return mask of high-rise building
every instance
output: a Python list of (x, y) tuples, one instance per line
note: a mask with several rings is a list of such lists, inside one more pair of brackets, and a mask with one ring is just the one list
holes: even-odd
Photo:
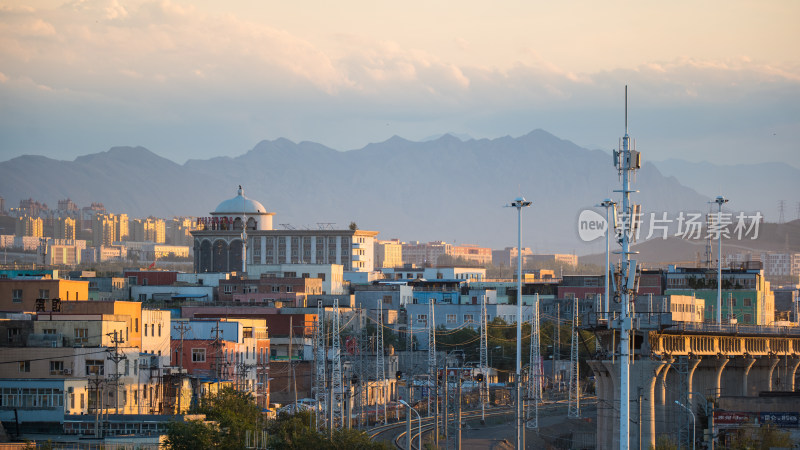
[[(501, 250), (492, 250), (492, 264), (499, 266), (516, 267), (518, 259), (518, 252), (516, 247), (507, 247)], [(530, 248), (522, 248), (522, 263), (524, 267), (529, 260), (533, 253)]]
[(118, 221), (115, 221), (113, 215), (103, 214), (96, 214), (92, 223), (92, 243), (94, 247), (105, 246), (111, 246), (115, 242), (115, 238), (117, 235), (116, 228)]
[(19, 236), (43, 237), (43, 220), (39, 217), (32, 217), (27, 215), (19, 218), (17, 221), (15, 234)]
[(185, 217), (178, 218), (174, 218), (166, 223), (166, 241), (172, 245), (187, 246), (192, 246), (192, 240), (191, 231), (197, 229), (197, 222), (195, 218)]
[(53, 231), (52, 236), (56, 239), (69, 239), (74, 240), (76, 237), (76, 222), (74, 218), (68, 217), (60, 217), (54, 219), (53, 224)]
[(166, 235), (166, 225), (163, 219), (149, 217), (146, 219), (133, 219), (132, 233), (131, 236), (133, 241), (140, 242), (144, 242), (165, 243)]

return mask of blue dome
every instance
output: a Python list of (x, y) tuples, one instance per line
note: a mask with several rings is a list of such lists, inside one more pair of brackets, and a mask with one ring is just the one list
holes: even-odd
[(267, 212), (264, 206), (259, 202), (248, 198), (244, 196), (242, 188), (240, 184), (238, 191), (238, 195), (235, 197), (224, 201), (219, 204), (213, 214), (223, 214), (227, 215), (232, 214), (263, 214)]

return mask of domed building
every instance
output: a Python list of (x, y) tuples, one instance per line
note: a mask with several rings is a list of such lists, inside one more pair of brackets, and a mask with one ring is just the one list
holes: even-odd
[[(198, 229), (191, 232), (194, 239), (194, 272), (244, 272), (248, 267), (287, 264), (341, 264), (344, 271), (372, 272), (374, 265), (373, 244), (378, 232), (362, 230), (331, 230), (327, 229), (311, 230), (273, 230), (273, 212), (268, 212), (262, 203), (246, 197), (240, 185), (236, 196), (221, 202), (209, 217), (198, 218)], [(246, 238), (247, 246), (241, 245)]]

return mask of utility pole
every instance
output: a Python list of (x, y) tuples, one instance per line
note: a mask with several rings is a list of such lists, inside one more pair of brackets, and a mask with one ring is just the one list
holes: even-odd
[(95, 392), (95, 438), (101, 438), (102, 436), (100, 416), (101, 406), (101, 402), (104, 397), (105, 396), (100, 394), (100, 387), (106, 380), (99, 378), (99, 371), (95, 373), (95, 378), (89, 378), (88, 381), (94, 386)]
[(183, 382), (182, 384), (183, 376), (183, 347), (184, 335), (189, 329), (186, 322), (180, 320), (177, 325), (173, 328), (180, 334), (179, 353), (178, 357), (179, 369), (179, 382), (177, 395), (178, 399), (178, 409), (177, 413), (180, 414), (182, 413), (182, 402)]
[(489, 400), (488, 380), (489, 372), (487, 364), (488, 341), (487, 337), (488, 331), (487, 327), (488, 323), (486, 307), (486, 294), (482, 295), (480, 327), (481, 334), (480, 349), (480, 372), (483, 376), (483, 380), (480, 383), (479, 387), (480, 391), (481, 413), (481, 423), (485, 424), (485, 408)]
[(213, 339), (211, 344), (214, 351), (214, 364), (215, 376), (217, 380), (217, 393), (220, 389), (220, 380), (222, 376), (222, 364), (220, 363), (221, 353), (221, 347), (219, 321), (217, 321), (214, 328), (213, 327), (211, 331)]
[(289, 366), (291, 373), (294, 394), (294, 398), (295, 408), (297, 407), (297, 389), (295, 371), (294, 363), (293, 358), (293, 316), (290, 315), (290, 327), (289, 334), (290, 338), (289, 343)]
[[(554, 384), (556, 381), (557, 369), (557, 361), (560, 361), (560, 351), (561, 347), (560, 332), (560, 303), (556, 303), (557, 311), (557, 315), (555, 327), (554, 331), (553, 366), (553, 378)], [(558, 387), (559, 394), (561, 391), (561, 382), (558, 383), (559, 389)]]
[[(106, 358), (115, 364), (114, 382), (115, 386), (115, 414), (120, 414), (119, 409), (119, 380), (121, 376), (119, 372), (119, 363), (123, 360), (127, 360), (127, 357), (119, 352), (119, 344), (124, 342), (118, 334), (117, 329), (112, 333), (106, 334), (111, 337), (111, 340), (114, 345), (114, 349), (113, 354), (111, 354)], [(110, 349), (106, 350), (110, 353)]]
[(462, 430), (462, 401), (461, 396), (462, 390), (462, 386), (461, 367), (457, 370), (459, 374), (456, 379), (457, 387), (457, 396), (456, 419), (457, 423), (456, 434), (456, 450), (461, 450), (462, 440), (461, 432)]

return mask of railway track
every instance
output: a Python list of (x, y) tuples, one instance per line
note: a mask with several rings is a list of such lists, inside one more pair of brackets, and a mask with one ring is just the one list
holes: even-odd
[[(406, 421), (380, 426), (374, 428), (369, 431), (370, 440), (392, 440), (398, 449), (405, 449), (405, 432)], [(420, 428), (423, 435), (432, 431), (435, 426), (434, 417), (422, 417), (420, 425), (420, 419), (412, 419), (411, 424), (412, 433), (411, 435), (412, 443), (416, 441), (420, 434)], [(509, 407), (503, 407), (489, 410), (485, 412), (485, 417), (495, 417), (514, 413), (514, 409)], [(462, 420), (472, 419), (481, 417), (481, 410), (462, 411)], [(412, 444), (412, 448), (419, 450), (417, 447)]]

